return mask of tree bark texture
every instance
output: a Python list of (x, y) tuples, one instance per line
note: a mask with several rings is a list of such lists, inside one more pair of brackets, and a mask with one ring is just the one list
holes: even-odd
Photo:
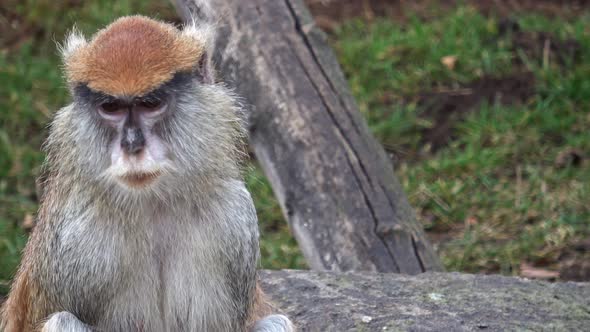
[[(316, 270), (397, 272), (411, 274), (441, 270), (441, 264), (428, 241), (395, 175), (391, 162), (380, 145), (371, 134), (351, 95), (338, 63), (323, 34), (317, 27), (302, 0), (211, 0), (219, 18), (219, 32), (215, 59), (224, 82), (235, 89), (250, 107), (250, 144), (271, 185), (303, 253), (311, 268)], [(176, 0), (178, 11), (186, 21), (196, 9), (195, 0)]]

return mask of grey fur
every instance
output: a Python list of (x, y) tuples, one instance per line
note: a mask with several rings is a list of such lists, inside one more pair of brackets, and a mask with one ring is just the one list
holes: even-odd
[(110, 136), (82, 109), (85, 105), (74, 104), (59, 111), (53, 124), (47, 146), (50, 177), (48, 196), (57, 195), (60, 199), (47, 201), (47, 213), (38, 225), (32, 277), (39, 281), (56, 309), (73, 313), (84, 322), (104, 331), (130, 331), (140, 329), (147, 331), (238, 331), (245, 325), (255, 285), (258, 244), (257, 219), (251, 198), (240, 178), (239, 166), (240, 152), (235, 148), (244, 135), (233, 97), (222, 86), (204, 86), (194, 83), (193, 92), (178, 96), (174, 114), (166, 120), (173, 130), (168, 130), (169, 136), (164, 138), (174, 160), (170, 168), (153, 188), (130, 191), (102, 173), (109, 161), (104, 147)]
[[(252, 315), (259, 255), (257, 219), (253, 202), (241, 178), (241, 164), (246, 133), (245, 116), (236, 96), (222, 85), (203, 82), (202, 76), (195, 72), (189, 82), (169, 90), (167, 115), (153, 127), (152, 133), (165, 148), (167, 159), (154, 183), (140, 189), (123, 186), (108, 170), (111, 165), (111, 151), (118, 129), (107, 126), (97, 114), (96, 104), (74, 91), (74, 102), (56, 113), (46, 142), (45, 189), (39, 213), (39, 221), (29, 241), (17, 280), (33, 287), (30, 294), (29, 323), (34, 325), (46, 320), (42, 331), (244, 331)], [(292, 331), (293, 327), (286, 317), (272, 314), (255, 324), (255, 331)], [(67, 43), (66, 51), (85, 41), (78, 35)], [(4, 321), (2, 326), (17, 326), (17, 319), (11, 322)], [(4, 319), (10, 318), (14, 311), (4, 310)], [(200, 27), (192, 31), (207, 31), (212, 29)]]

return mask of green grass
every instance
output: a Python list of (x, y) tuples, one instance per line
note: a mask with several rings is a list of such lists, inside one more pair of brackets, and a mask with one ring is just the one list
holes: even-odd
[[(410, 98), (418, 93), (468, 82), (486, 73), (502, 74), (510, 70), (511, 53), (506, 42), (488, 43), (487, 41), (497, 35), (495, 20), (478, 15), (476, 11), (467, 7), (461, 7), (449, 15), (427, 23), (414, 18), (407, 25), (403, 26), (389, 20), (378, 20), (369, 26), (360, 19), (344, 25), (337, 33), (335, 44), (341, 62), (361, 111), (370, 123), (375, 134), (388, 146), (396, 146), (418, 142), (417, 129), (431, 125), (417, 117)], [(458, 60), (454, 70), (450, 70), (441, 63), (441, 59), (446, 56), (455, 56)], [(391, 105), (402, 102), (407, 105)]]
[[(522, 261), (556, 268), (561, 257), (574, 242), (590, 235), (590, 163), (557, 168), (553, 160), (566, 148), (576, 148), (590, 155), (590, 63), (570, 61), (564, 65), (527, 57), (525, 52), (512, 53), (510, 37), (498, 35), (496, 18), (483, 16), (469, 6), (462, 6), (428, 21), (413, 18), (403, 25), (382, 18), (369, 23), (358, 20), (346, 22), (330, 37), (362, 112), (376, 136), (387, 148), (398, 152), (419, 151), (418, 158), (407, 158), (401, 152), (397, 172), (426, 229), (433, 237), (445, 265), (450, 270), (516, 274)], [(88, 35), (120, 15), (139, 13), (167, 19), (175, 18), (170, 5), (138, 0), (100, 1), (9, 1), (4, 7), (19, 18), (27, 33), (15, 39), (7, 34), (0, 34), (0, 209), (0, 293), (4, 293), (16, 267), (27, 236), (20, 225), (26, 215), (35, 215), (37, 204), (34, 181), (43, 158), (40, 147), (46, 133), (45, 127), (53, 111), (66, 103), (69, 98), (62, 79), (54, 39), (60, 40), (75, 22)], [(417, 104), (417, 95), (423, 92), (455, 89), (485, 75), (500, 76), (523, 70), (531, 70), (536, 77), (535, 96), (522, 105), (484, 104), (454, 125), (454, 141), (433, 153), (422, 141), (422, 130), (435, 124)], [(268, 184), (257, 165), (251, 165), (246, 174), (247, 185), (253, 194), (261, 225), (263, 266), (269, 268), (304, 268), (305, 264)], [(515, 16), (524, 30), (549, 31), (562, 39), (571, 38), (581, 43), (581, 59), (590, 59), (589, 13), (568, 21), (529, 14)], [(458, 58), (455, 68), (449, 69), (440, 62), (445, 55)], [(515, 57), (525, 65), (516, 66)]]
[[(414, 207), (418, 210), (426, 228), (433, 235), (445, 234), (451, 241), (441, 241), (439, 252), (446, 267), (451, 270), (475, 272), (488, 271), (515, 275), (521, 262), (529, 262), (556, 268), (560, 257), (572, 243), (590, 235), (590, 172), (588, 163), (558, 169), (554, 162), (558, 154), (566, 148), (575, 148), (588, 153), (590, 149), (590, 64), (571, 60), (564, 66), (538, 59), (526, 58), (525, 52), (511, 52), (511, 40), (507, 37), (498, 36), (496, 18), (485, 18), (469, 7), (462, 7), (446, 16), (428, 23), (413, 20), (402, 29), (392, 21), (380, 20), (369, 26), (359, 21), (345, 24), (335, 38), (334, 44), (355, 96), (373, 131), (384, 145), (400, 150), (429, 151), (429, 146), (420, 145), (421, 129), (433, 125), (411, 101), (418, 91), (454, 88), (484, 75), (498, 76), (527, 69), (534, 73), (537, 82), (534, 97), (523, 105), (509, 106), (484, 104), (455, 125), (455, 139), (446, 147), (425, 157), (402, 161), (397, 171)], [(581, 43), (581, 60), (590, 57), (590, 31), (586, 28), (590, 17), (587, 13), (577, 19), (566, 21), (527, 14), (516, 18), (524, 30), (551, 32), (561, 39), (569, 38)], [(445, 55), (457, 55), (457, 67), (450, 71), (439, 61)], [(525, 63), (524, 68), (516, 68), (514, 57)]]

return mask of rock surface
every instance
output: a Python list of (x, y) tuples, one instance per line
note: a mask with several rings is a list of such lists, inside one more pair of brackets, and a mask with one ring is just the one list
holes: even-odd
[(260, 271), (263, 288), (280, 308), (294, 320), (300, 331), (526, 331), (590, 331), (590, 283), (548, 283), (512, 277), (462, 274), (458, 273), (427, 273), (416, 276), (409, 276), (397, 274), (355, 273), (338, 274), (339, 273), (284, 270), (280, 271)]

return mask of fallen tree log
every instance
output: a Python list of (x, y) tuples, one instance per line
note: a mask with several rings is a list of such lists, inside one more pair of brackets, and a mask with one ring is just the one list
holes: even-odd
[(456, 273), (427, 273), (416, 276), (406, 276), (398, 274), (356, 273), (341, 274), (326, 272), (296, 271), (261, 271), (262, 287), (272, 298), (296, 323), (301, 331), (523, 331), (585, 331), (590, 327), (590, 283), (547, 283), (512, 277), (460, 274)]
[[(215, 57), (224, 81), (235, 89), (251, 106), (250, 143), (267, 177), (305, 257), (311, 268), (317, 270), (399, 272), (413, 274), (441, 269), (441, 265), (396, 178), (390, 160), (371, 134), (354, 101), (335, 57), (301, 0), (210, 0), (219, 15), (220, 29)], [(176, 0), (177, 11), (186, 20), (203, 15), (196, 4), (201, 0)]]

